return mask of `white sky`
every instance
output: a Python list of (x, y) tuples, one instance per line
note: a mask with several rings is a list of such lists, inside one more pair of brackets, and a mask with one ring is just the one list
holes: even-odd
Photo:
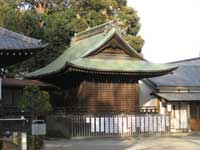
[(128, 0), (128, 5), (132, 7), (137, 11), (140, 18), (140, 21), (142, 25), (139, 34), (144, 38), (145, 42), (143, 49), (143, 53), (145, 58), (150, 61), (155, 62), (166, 62), (198, 57), (200, 53), (200, 0)]

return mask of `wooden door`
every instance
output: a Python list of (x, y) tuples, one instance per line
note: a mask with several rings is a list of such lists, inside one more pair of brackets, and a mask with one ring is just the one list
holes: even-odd
[(190, 118), (191, 116), (190, 121), (190, 129), (193, 131), (200, 131), (200, 103), (191, 103), (190, 106)]

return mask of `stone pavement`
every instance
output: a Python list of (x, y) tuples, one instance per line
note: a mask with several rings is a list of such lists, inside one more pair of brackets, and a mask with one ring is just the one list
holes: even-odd
[(200, 137), (199, 135), (195, 135), (193, 136), (189, 136), (169, 137), (145, 137), (125, 138), (103, 138), (83, 139), (74, 139), (70, 140), (64, 139), (53, 139), (45, 141), (45, 146), (44, 150), (200, 150)]

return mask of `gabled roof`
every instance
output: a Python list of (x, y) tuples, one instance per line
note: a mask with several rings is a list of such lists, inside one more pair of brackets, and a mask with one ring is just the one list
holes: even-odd
[[(177, 68), (176, 66), (170, 65), (165, 65), (153, 64), (147, 61), (143, 58), (124, 40), (116, 27), (114, 27), (108, 23), (109, 24), (104, 24), (88, 30), (77, 35), (73, 41), (72, 45), (67, 49), (66, 49), (64, 53), (54, 61), (45, 67), (33, 72), (26, 75), (27, 78), (37, 78), (50, 76), (65, 71), (69, 71), (73, 70), (86, 72), (91, 71), (95, 71), (103, 73), (105, 72), (116, 73), (120, 72), (121, 73), (135, 73), (144, 75), (150, 73), (152, 76), (164, 74)], [(129, 53), (131, 59), (127, 60), (110, 58), (110, 59), (92, 57), (92, 54), (96, 52), (101, 48), (111, 41), (113, 38), (117, 38), (123, 46), (123, 50)]]
[(154, 84), (159, 87), (195, 87), (199, 87), (200, 85), (200, 57), (196, 58), (190, 59), (174, 62), (169, 63), (171, 64), (174, 64), (179, 66), (178, 69), (177, 69), (171, 73), (163, 76), (161, 77), (156, 77), (147, 79), (150, 80)]
[(4, 28), (0, 27), (0, 52), (3, 52), (9, 50), (13, 50), (17, 51), (22, 50), (39, 49), (41, 49), (45, 47), (47, 45), (43, 44), (42, 44), (41, 40), (39, 40), (25, 36), (15, 32), (8, 30)]

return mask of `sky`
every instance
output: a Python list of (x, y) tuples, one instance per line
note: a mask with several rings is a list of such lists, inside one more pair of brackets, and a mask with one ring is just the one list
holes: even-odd
[(128, 5), (132, 7), (137, 11), (140, 18), (141, 28), (139, 33), (143, 38), (145, 40), (145, 44), (142, 52), (145, 58), (151, 62), (162, 63), (180, 60), (192, 58), (200, 56), (200, 0), (128, 0)]

